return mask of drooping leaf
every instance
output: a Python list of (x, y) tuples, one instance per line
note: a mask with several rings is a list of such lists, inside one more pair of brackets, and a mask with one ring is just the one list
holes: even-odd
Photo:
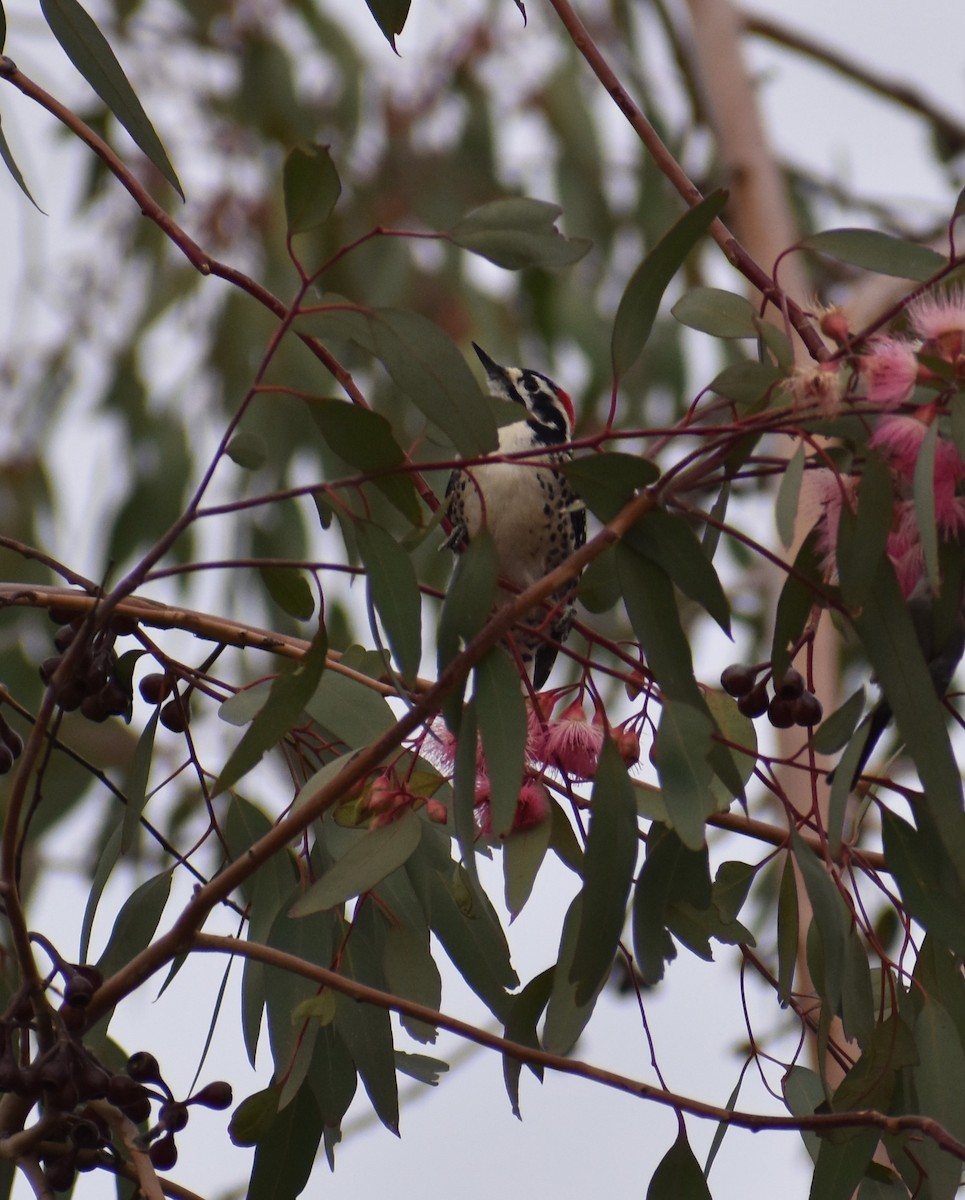
[(882, 836), (886, 861), (900, 890), (903, 902), (912, 916), (935, 938), (957, 954), (965, 954), (965, 930), (959, 916), (965, 909), (965, 894), (940, 841), (926, 823), (923, 829), (917, 830), (894, 813), (884, 810), (882, 817)]
[(810, 1191), (810, 1200), (850, 1200), (870, 1163), (879, 1139), (879, 1133), (873, 1129), (861, 1130), (853, 1137), (841, 1142), (821, 1139)]
[(647, 459), (620, 452), (607, 452), (602, 454), (584, 455), (562, 466), (561, 471), (593, 514), (603, 523), (608, 522), (622, 510), (638, 490), (649, 486), (656, 482), (660, 474), (659, 468)]
[(385, 1009), (369, 1004), (358, 1002), (339, 992), (336, 996), (336, 1011), (335, 1028), (345, 1043), (354, 1062), (369, 1098), (380, 1120), (392, 1133), (399, 1134), (398, 1086), (390, 1015)]
[(326, 223), (341, 192), (341, 184), (328, 147), (316, 145), (305, 149), (296, 147), (289, 152), (284, 163), (283, 184), (286, 217), (289, 235), (293, 235), (310, 231)]
[(107, 840), (93, 876), (82, 922), (79, 944), (78, 961), (84, 962), (88, 961), (91, 934), (94, 920), (101, 896), (121, 852), (122, 826), (116, 826)]
[[(390, 925), (385, 935), (382, 965), (388, 988), (392, 993), (437, 1010), (441, 1006), (442, 988), (440, 973), (430, 950), (428, 927), (418, 929), (400, 923)], [(435, 1028), (405, 1013), (400, 1013), (401, 1024), (412, 1037), (421, 1042), (434, 1042), (437, 1032)]]
[(685, 1132), (681, 1131), (674, 1144), (657, 1166), (647, 1191), (647, 1200), (711, 1200), (711, 1195), (702, 1170), (689, 1144)]
[(457, 245), (481, 256), (506, 269), (517, 270), (533, 266), (551, 269), (568, 266), (582, 258), (590, 250), (591, 242), (584, 238), (567, 238), (558, 231), (555, 223), (562, 211), (557, 205), (524, 197), (517, 197), (493, 201), (476, 208), (455, 224), (448, 232), (448, 237)]
[(138, 886), (125, 902), (118, 913), (107, 945), (96, 965), (105, 977), (109, 976), (130, 960), (150, 943), (158, 926), (170, 893), (171, 871), (165, 871)]
[(928, 279), (947, 264), (947, 258), (928, 247), (902, 239), (878, 230), (849, 228), (820, 232), (804, 239), (800, 244), (802, 248), (813, 250), (862, 269), (890, 276), (921, 281)]
[(572, 900), (564, 919), (557, 962), (553, 977), (553, 986), (548, 1000), (542, 1038), (545, 1049), (551, 1053), (566, 1054), (570, 1052), (585, 1028), (591, 1016), (606, 976), (599, 983), (596, 991), (581, 1003), (576, 998), (578, 984), (571, 981), (570, 977), (582, 916), (582, 891)]
[[(293, 1200), (303, 1192), (314, 1164), (322, 1131), (322, 1121), (312, 1088), (306, 1083), (299, 1090), (293, 1101), (278, 1114), (258, 1140), (247, 1195), (248, 1200)], [(269, 1098), (264, 1101), (266, 1112), (271, 1102)]]
[[(533, 1048), (540, 1048), (537, 1027), (540, 1018), (548, 1002), (553, 984), (555, 969), (551, 967), (534, 977), (511, 1001), (504, 1031), (505, 1039)], [(503, 1056), (504, 1080), (514, 1116), (521, 1118), (519, 1103), (519, 1081), (522, 1065), (519, 1059), (507, 1054)], [(541, 1066), (535, 1065), (531, 1069), (541, 1082), (544, 1074)]]
[(530, 895), (550, 842), (553, 823), (551, 819), (540, 822), (532, 828), (515, 832), (503, 845), (504, 896), (507, 909), (512, 920), (519, 915)]
[(788, 573), (780, 593), (776, 610), (771, 652), (773, 670), (775, 677), (782, 677), (790, 665), (789, 648), (797, 644), (817, 599), (826, 592), (815, 546), (815, 539), (813, 533), (804, 540), (795, 560), (793, 572)]
[(370, 319), (374, 353), (382, 362), (393, 381), (428, 419), (449, 438), (461, 456), (468, 459), (493, 452), (498, 442), (496, 424), (489, 406), (480, 402), (480, 389), (466, 362), (449, 337), (435, 324), (416, 312), (381, 308), (370, 311)]
[(597, 991), (610, 970), (624, 926), (628, 898), (637, 858), (637, 816), (634, 792), (625, 767), (613, 742), (607, 738), (600, 753), (590, 801), (590, 822), (583, 864), (584, 882), (580, 925), (569, 969), (569, 981), (576, 984), (575, 998), (577, 1005), (585, 1004)]
[(343, 904), (347, 900), (370, 890), (391, 872), (405, 863), (419, 843), (423, 822), (413, 811), (407, 811), (399, 818), (379, 828), (359, 833), (355, 842), (299, 899), (291, 909), (291, 917), (300, 917)]
[[(926, 996), (914, 1026), (914, 1038), (920, 1060), (915, 1073), (915, 1088), (922, 1113), (934, 1119), (953, 1138), (960, 1142), (965, 1138), (965, 1102), (959, 1082), (965, 1069), (965, 1051), (952, 1021), (943, 1007), (930, 997)], [(953, 1153), (943, 1150), (932, 1139), (922, 1139), (921, 1158), (929, 1179), (929, 1195), (937, 1200), (951, 1200), (958, 1193), (961, 1173), (961, 1162)]]
[(671, 311), (674, 317), (682, 324), (713, 336), (727, 339), (753, 337), (758, 336), (757, 313), (753, 305), (743, 296), (717, 288), (700, 287), (689, 290), (676, 302)]
[(493, 835), (500, 837), (509, 833), (516, 814), (522, 781), (527, 735), (527, 717), (518, 674), (506, 652), (498, 646), (490, 650), (475, 668), (474, 702), (490, 785), (490, 802)]
[(184, 200), (184, 194), (177, 176), (164, 148), (114, 53), (98, 26), (77, 0), (40, 0), (41, 9), (52, 32), (72, 63), (146, 156)]
[(397, 470), (405, 464), (406, 456), (396, 439), (389, 421), (379, 413), (340, 400), (310, 397), (304, 401), (323, 438), (333, 452), (370, 478), (372, 484), (414, 525), (421, 524), (423, 511), (411, 474)]
[(140, 827), (140, 819), (147, 800), (147, 791), (154, 751), (154, 742), (161, 708), (155, 708), (137, 741), (127, 788), (127, 801), (124, 811), (120, 849), (121, 855), (129, 852), (134, 843), (135, 836)]
[(333, 670), (322, 676), (314, 692), (305, 705), (305, 711), (323, 727), (351, 748), (363, 746), (375, 740), (396, 723), (395, 714), (379, 691), (356, 679)]
[(633, 525), (625, 534), (624, 541), (639, 554), (660, 566), (678, 588), (707, 611), (726, 633), (730, 634), (730, 613), (729, 604), (713, 565), (692, 528), (685, 520), (662, 509), (653, 509)]
[(372, 601), (383, 623), (389, 646), (405, 680), (411, 684), (417, 676), (422, 649), (421, 598), (412, 558), (387, 531), (370, 522), (358, 521), (354, 527), (359, 553), (366, 568), (367, 584)]
[(271, 598), (284, 612), (298, 620), (308, 621), (315, 612), (315, 598), (310, 584), (305, 574), (296, 568), (266, 566), (259, 568), (259, 574), (267, 592)]
[(865, 689), (861, 686), (851, 696), (823, 721), (812, 737), (812, 745), (816, 753), (826, 755), (837, 753), (851, 738), (864, 707), (865, 697)]
[(778, 534), (784, 547), (790, 547), (794, 540), (801, 484), (803, 478), (805, 449), (803, 441), (798, 446), (788, 463), (782, 476), (775, 504), (775, 514)]
[(611, 342), (611, 356), (614, 374), (619, 380), (633, 366), (647, 342), (667, 287), (690, 253), (726, 206), (728, 194), (720, 189), (713, 192), (687, 211), (647, 254), (626, 285), (614, 321)]
[(17, 164), (2, 128), (2, 122), (0, 122), (0, 158), (21, 191), (39, 212), (43, 212), (33, 197)]
[(635, 960), (644, 982), (654, 986), (664, 975), (664, 963), (676, 958), (676, 949), (667, 927), (668, 915), (671, 906), (682, 901), (688, 902), (697, 910), (711, 905), (712, 895), (706, 850), (698, 851), (689, 850), (674, 832), (655, 825), (651, 827), (646, 859), (637, 879), (632, 911), (632, 929)]
[(267, 751), (275, 746), (278, 742), (298, 720), (308, 701), (315, 691), (325, 669), (327, 650), (327, 638), (324, 626), (320, 624), (304, 657), (295, 665), (279, 674), (272, 684), (265, 703), (229, 757), (212, 790), (212, 796), (217, 795), (231, 787), (258, 763)]
[(748, 360), (725, 367), (713, 380), (709, 386), (710, 390), (726, 399), (733, 401), (743, 413), (752, 413), (765, 406), (769, 397), (775, 394), (777, 386), (785, 377), (784, 372), (771, 364)]
[(437, 1086), (441, 1078), (449, 1069), (449, 1064), (440, 1059), (427, 1055), (404, 1052), (396, 1050), (395, 1055), (395, 1063), (399, 1072), (430, 1086)]
[(673, 827), (685, 845), (695, 850), (703, 846), (705, 820), (717, 808), (712, 788), (713, 771), (709, 759), (713, 722), (706, 713), (688, 704), (671, 699), (663, 705), (655, 745), (655, 758), (664, 801)]
[(941, 592), (938, 535), (935, 507), (935, 461), (938, 432), (938, 424), (934, 422), (927, 427), (916, 458), (913, 481), (913, 492), (917, 530), (920, 538), (925, 574), (935, 595)]
[[(437, 665), (440, 676), (464, 646), (482, 629), (490, 615), (496, 595), (498, 565), (495, 546), (491, 534), (484, 528), (473, 538), (458, 559), (448, 588), (437, 628)], [(450, 728), (458, 729), (462, 690), (458, 689), (443, 711)]]
[(804, 882), (814, 915), (814, 920), (819, 934), (824, 965), (823, 980), (825, 989), (824, 996), (831, 1011), (836, 1012), (840, 1004), (847, 938), (850, 928), (850, 915), (838, 889), (822, 863), (793, 827), (790, 835), (794, 857)]
[(366, 4), (381, 31), (394, 51), (397, 51), (395, 39), (402, 31), (409, 12), (410, 0), (366, 0)]
[(261, 436), (252, 432), (242, 431), (233, 436), (226, 447), (226, 454), (235, 464), (246, 470), (256, 470), (262, 467), (267, 460), (268, 454), (267, 444)]
[(846, 603), (856, 611), (863, 606), (879, 563), (885, 553), (892, 517), (892, 482), (890, 470), (879, 456), (869, 453), (865, 463), (859, 491), (857, 513), (853, 512), (847, 503), (842, 503), (839, 521), (836, 555), (842, 593)]

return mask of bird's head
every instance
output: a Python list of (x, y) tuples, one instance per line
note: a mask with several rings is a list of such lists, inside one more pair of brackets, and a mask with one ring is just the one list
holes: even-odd
[(573, 402), (567, 393), (544, 374), (531, 369), (503, 366), (497, 363), (474, 342), (473, 347), (487, 373), (490, 394), (522, 405), (527, 411), (527, 420), (540, 440), (548, 444), (561, 444), (572, 440), (575, 418)]

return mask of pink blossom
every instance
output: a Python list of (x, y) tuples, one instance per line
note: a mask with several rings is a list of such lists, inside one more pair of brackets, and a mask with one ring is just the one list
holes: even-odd
[[(528, 775), (523, 781), (519, 794), (510, 833), (526, 832), (544, 822), (550, 816), (551, 804), (549, 793), (545, 785), (534, 777)], [(477, 792), (474, 814), (479, 832), (486, 837), (492, 837), (492, 816), (489, 784), (487, 779), (484, 790)]]
[(837, 573), (836, 548), (841, 509), (845, 500), (853, 510), (856, 502), (857, 482), (853, 477), (840, 475), (831, 470), (822, 470), (814, 473), (812, 485), (816, 501), (823, 508), (816, 524), (816, 549), (821, 561), (822, 573), (827, 581), (835, 580)]
[(592, 779), (595, 773), (604, 737), (604, 728), (602, 723), (587, 721), (581, 702), (576, 700), (564, 710), (559, 719), (548, 722), (544, 737), (538, 748), (540, 761), (578, 779)]
[(913, 475), (921, 445), (928, 426), (916, 416), (893, 415), (882, 419), (869, 441), (869, 447), (880, 449), (890, 461), (893, 468), (900, 474), (910, 479)]
[(933, 293), (922, 296), (911, 303), (908, 308), (909, 322), (916, 333), (926, 341), (935, 341), (944, 340), (947, 334), (965, 334), (965, 292), (961, 289), (954, 289), (944, 293)]
[(867, 394), (869, 401), (886, 409), (894, 408), (908, 399), (915, 387), (918, 371), (918, 360), (911, 343), (887, 336), (873, 340), (871, 353), (860, 358), (860, 367), (867, 380)]
[(840, 375), (836, 364), (795, 367), (788, 381), (788, 389), (795, 407), (813, 404), (821, 416), (830, 418), (837, 414), (840, 408), (843, 389)]

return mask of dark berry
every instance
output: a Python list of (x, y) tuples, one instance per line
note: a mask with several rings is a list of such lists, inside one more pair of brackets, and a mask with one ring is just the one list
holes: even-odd
[(142, 678), (139, 685), (139, 691), (142, 698), (145, 702), (154, 705), (162, 703), (170, 694), (173, 682), (168, 674), (160, 672), (156, 672), (147, 675)]
[(752, 719), (762, 715), (768, 710), (768, 693), (766, 684), (762, 682), (757, 684), (744, 696), (738, 700), (737, 705), (740, 712), (745, 716)]
[(215, 1080), (206, 1085), (190, 1098), (190, 1103), (198, 1104), (211, 1109), (220, 1110), (230, 1107), (233, 1101), (233, 1092), (230, 1084), (221, 1080)]
[(776, 685), (775, 690), (777, 695), (783, 700), (795, 700), (803, 694), (805, 685), (803, 676), (795, 668), (790, 668)]
[(150, 1158), (153, 1165), (157, 1170), (168, 1171), (176, 1165), (178, 1154), (175, 1141), (173, 1135), (166, 1135), (151, 1144), (149, 1151)]
[(47, 613), (48, 618), (54, 623), (60, 626), (83, 620), (83, 615), (78, 613), (75, 608), (62, 605), (55, 604), (48, 607)]
[(724, 669), (720, 677), (721, 685), (725, 692), (737, 700), (745, 696), (754, 688), (757, 672), (753, 667), (743, 664), (732, 664)]
[(126, 1067), (127, 1073), (132, 1079), (139, 1083), (160, 1082), (161, 1078), (159, 1064), (155, 1056), (148, 1051), (139, 1051), (130, 1056)]
[(79, 974), (72, 974), (65, 983), (63, 994), (65, 1003), (71, 1007), (82, 1009), (87, 1007), (96, 989), (90, 980)]
[(2, 716), (0, 716), (0, 740), (9, 750), (14, 758), (18, 758), (23, 749), (23, 740), (18, 733), (9, 726)]
[(45, 686), (49, 684), (60, 664), (61, 660), (61, 656), (54, 656), (46, 659), (42, 662), (39, 669), (41, 678)]
[(169, 1132), (175, 1133), (181, 1130), (187, 1125), (189, 1118), (189, 1111), (187, 1105), (182, 1102), (170, 1102), (162, 1105), (159, 1115), (159, 1121)]
[(780, 696), (774, 696), (770, 702), (767, 711), (768, 720), (773, 727), (781, 729), (791, 727), (794, 723), (794, 708), (795, 702)]
[(14, 755), (8, 746), (0, 741), (0, 775), (4, 775), (12, 768), (14, 761)]
[(72, 1125), (69, 1134), (69, 1139), (76, 1149), (96, 1149), (103, 1140), (103, 1136), (97, 1124), (90, 1120), (82, 1119)]
[(135, 634), (138, 628), (138, 622), (134, 617), (121, 613), (116, 613), (111, 616), (109, 623), (109, 627), (112, 633), (116, 636), (129, 636)]
[(74, 1154), (57, 1156), (46, 1159), (44, 1166), (44, 1172), (48, 1184), (54, 1191), (63, 1192), (67, 1191), (72, 1187), (75, 1176), (75, 1163)]
[(94, 694), (85, 696), (80, 706), (81, 715), (93, 722), (101, 723), (107, 720), (112, 714), (104, 700), (103, 691), (99, 691)]
[(63, 625), (55, 631), (53, 638), (54, 643), (58, 650), (63, 652), (69, 647), (76, 637), (80, 624), (71, 624)]
[(161, 724), (171, 732), (184, 733), (188, 724), (188, 712), (186, 702), (176, 699), (168, 702), (161, 708), (159, 719)]
[(797, 725), (810, 728), (819, 724), (823, 716), (823, 705), (812, 692), (805, 692), (794, 704), (794, 720)]

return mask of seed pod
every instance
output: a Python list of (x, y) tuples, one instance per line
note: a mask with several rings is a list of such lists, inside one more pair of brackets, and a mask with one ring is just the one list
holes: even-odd
[(175, 1141), (173, 1136), (169, 1134), (160, 1138), (151, 1144), (149, 1154), (152, 1164), (157, 1170), (168, 1171), (176, 1165), (178, 1155)]
[(161, 709), (159, 719), (161, 724), (171, 732), (182, 733), (186, 731), (189, 721), (189, 714), (186, 702), (179, 699), (175, 699), (166, 703)]
[(62, 626), (55, 631), (53, 638), (54, 643), (58, 650), (62, 652), (66, 650), (73, 642), (81, 625), (70, 623)]
[(72, 1187), (75, 1175), (75, 1160), (74, 1153), (45, 1158), (44, 1171), (48, 1185), (55, 1191), (66, 1192)]
[(76, 973), (67, 978), (63, 991), (64, 1002), (72, 1008), (83, 1009), (87, 1007), (96, 989), (91, 981), (83, 975)]
[(745, 664), (732, 664), (724, 669), (720, 678), (721, 686), (725, 692), (737, 700), (745, 696), (754, 688), (757, 672), (753, 667)]
[(9, 750), (15, 759), (20, 755), (23, 749), (23, 740), (17, 732), (11, 728), (4, 718), (0, 714), (0, 739)]
[(775, 689), (777, 695), (786, 700), (794, 700), (800, 697), (804, 692), (805, 682), (800, 672), (793, 668), (789, 668), (777, 683)]
[(135, 618), (126, 614), (115, 612), (111, 617), (109, 621), (109, 630), (116, 636), (130, 636), (136, 633), (138, 628), (138, 623)]
[(737, 703), (738, 710), (745, 716), (752, 719), (760, 716), (768, 710), (768, 693), (766, 684), (762, 682), (755, 685), (749, 693), (739, 699)]
[(823, 716), (823, 705), (812, 692), (805, 692), (794, 704), (794, 720), (797, 725), (810, 728), (819, 724)]
[(796, 702), (778, 695), (770, 701), (767, 711), (768, 721), (776, 728), (790, 728), (794, 723), (794, 707)]
[(171, 677), (165, 672), (155, 672), (142, 677), (139, 686), (139, 691), (142, 698), (145, 702), (154, 705), (160, 704), (170, 695), (173, 684)]
[(162, 1082), (158, 1060), (153, 1054), (147, 1051), (139, 1051), (131, 1055), (126, 1066), (127, 1073), (131, 1078), (139, 1083)]
[(206, 1085), (191, 1097), (186, 1103), (193, 1104), (198, 1104), (214, 1110), (220, 1110), (228, 1108), (233, 1103), (233, 1092), (230, 1084), (221, 1080), (215, 1080)]
[(183, 1102), (166, 1102), (161, 1106), (159, 1117), (160, 1124), (171, 1133), (175, 1133), (181, 1130), (187, 1125), (190, 1115), (187, 1105)]

